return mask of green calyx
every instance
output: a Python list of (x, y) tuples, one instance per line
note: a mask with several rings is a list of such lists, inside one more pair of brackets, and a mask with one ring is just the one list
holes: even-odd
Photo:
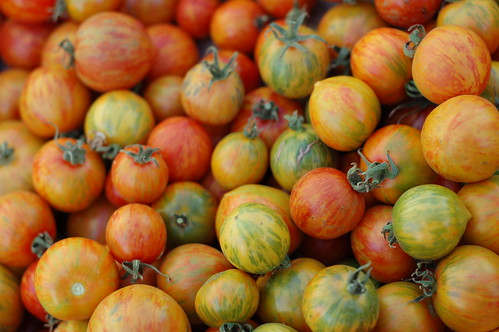
[(351, 73), (350, 58), (351, 53), (351, 49), (346, 47), (341, 47), (334, 45), (330, 47), (338, 54), (338, 55), (336, 59), (332, 60), (331, 64), (330, 65), (330, 70), (339, 69), (343, 69), (342, 75), (350, 75)]
[(254, 105), (252, 109), (252, 117), (255, 117), (263, 120), (267, 120), (278, 121), (279, 119), (278, 106), (272, 101), (270, 101), (266, 102), (265, 100), (261, 99), (259, 103)]
[(297, 132), (302, 132), (306, 130), (304, 126), (303, 125), (304, 121), (304, 117), (300, 115), (299, 115), (297, 110), (295, 110), (292, 115), (285, 115), (284, 117), (288, 122), (288, 127), (293, 130)]
[(390, 221), (382, 228), (381, 234), (385, 237), (384, 238), (388, 243), (390, 248), (395, 248), (397, 247), (393, 245), (398, 242), (397, 241), (397, 240), (394, 233), (393, 227), (393, 223), (394, 222)]
[(252, 118), (250, 118), (243, 131), (244, 136), (248, 138), (249, 139), (253, 139), (257, 137), (259, 135), (260, 131), (257, 126), (256, 121), (252, 121)]
[(69, 60), (67, 65), (65, 65), (65, 69), (69, 69), (74, 67), (75, 65), (75, 49), (74, 45), (70, 42), (70, 40), (66, 38), (59, 43), (59, 47), (63, 49), (69, 56)]
[(66, 0), (57, 0), (55, 4), (54, 9), (52, 15), (52, 20), (55, 22), (57, 22), (59, 18), (64, 16), (67, 12), (67, 7), (65, 1)]
[(283, 261), (279, 264), (279, 266), (274, 269), (273, 269), (271, 273), (274, 274), (278, 271), (286, 269), (290, 267), (291, 265), (291, 261), (288, 255), (287, 257), (287, 254)]
[(203, 59), (203, 65), (208, 69), (212, 76), (212, 77), (209, 83), (208, 90), (210, 90), (213, 83), (219, 80), (223, 80), (229, 77), (232, 72), (234, 71), (235, 61), (238, 55), (238, 52), (234, 52), (228, 63), (222, 68), (220, 65), (218, 57), (218, 49), (212, 46), (207, 49), (207, 54), (213, 52), (214, 59), (213, 62), (209, 62)]
[[(369, 268), (372, 265), (370, 261), (366, 264), (361, 266), (351, 273), (348, 279), (348, 283), (347, 288), (348, 292), (353, 295), (359, 295), (364, 293), (367, 291), (366, 284), (369, 280), (372, 269), (373, 268)], [(365, 280), (359, 280), (360, 272), (368, 267), (369, 269), (367, 270), (366, 274), (366, 278), (363, 279)]]
[(68, 140), (65, 145), (60, 145), (57, 141), (59, 137), (59, 129), (55, 124), (51, 124), (56, 128), (56, 133), (54, 139), (57, 145), (63, 152), (63, 159), (68, 162), (72, 165), (75, 166), (84, 164), (86, 160), (85, 158), (86, 154), (86, 150), (82, 148), (85, 140), (81, 139), (76, 140), (76, 144), (75, 144)]
[(49, 332), (52, 332), (55, 328), (55, 327), (62, 321), (54, 317), (49, 314), (46, 314), (45, 318), (47, 322), (47, 323), (44, 324), (44, 328), (45, 327), (49, 329)]
[(411, 58), (413, 58), (415, 54), (417, 48), (421, 42), (424, 38), (426, 34), (425, 30), (423, 25), (419, 24), (415, 24), (408, 28), (409, 34), (409, 39), (410, 39), (404, 46), (403, 50), (405, 55)]
[(244, 324), (237, 323), (231, 322), (226, 322), (221, 325), (219, 329), (219, 332), (249, 332), (253, 331), (253, 329), (251, 325), (246, 323)]
[(108, 160), (113, 160), (116, 156), (121, 150), (121, 146), (117, 144), (112, 144), (105, 146), (106, 138), (104, 134), (100, 132), (95, 132), (95, 137), (91, 140), (88, 141), (91, 150), (101, 153), (102, 158)]
[(157, 148), (146, 147), (144, 150), (144, 146), (139, 144), (135, 144), (130, 146), (137, 146), (138, 148), (138, 152), (129, 151), (125, 149), (120, 150), (120, 151), (133, 158), (134, 161), (139, 164), (146, 164), (150, 162), (152, 162), (158, 167), (160, 166), (159, 165), (156, 159), (153, 155), (155, 153), (161, 149)]
[(8, 142), (3, 142), (0, 146), (0, 166), (5, 165), (11, 163), (14, 157), (15, 149), (10, 147), (9, 146)]
[(164, 277), (169, 281), (171, 281), (171, 278), (167, 275), (161, 272), (154, 266), (140, 261), (140, 260), (136, 259), (135, 260), (122, 262), (121, 266), (122, 266), (126, 273), (125, 278), (126, 278), (131, 275), (132, 281), (133, 283), (137, 281), (139, 279), (143, 280), (143, 276), (142, 275), (144, 268), (150, 268), (154, 270), (155, 272)]
[(422, 98), (424, 97), (419, 90), (416, 85), (414, 81), (412, 79), (407, 82), (404, 84), (406, 94), (411, 98), (417, 99)]
[(434, 261), (417, 261), (417, 268), (414, 273), (411, 274), (411, 279), (414, 283), (418, 284), (423, 294), (420, 296), (410, 301), (412, 303), (417, 303), (422, 301), (426, 298), (431, 298), (436, 291), (437, 284), (432, 271), (429, 269), (437, 267)]
[(45, 231), (46, 232), (40, 233), (35, 238), (31, 244), (31, 250), (38, 258), (42, 258), (41, 257), (46, 250), (52, 245), (54, 241), (53, 240), (49, 233)]
[(365, 172), (358, 168), (356, 163), (352, 163), (352, 166), (347, 173), (347, 178), (353, 189), (359, 192), (368, 192), (378, 187), (379, 184), (386, 179), (394, 179), (399, 174), (399, 170), (389, 155), (388, 150), (387, 153), (388, 164), (386, 161), (380, 162), (369, 162), (362, 153), (359, 148), (358, 152), (363, 161), (367, 164), (368, 168)]

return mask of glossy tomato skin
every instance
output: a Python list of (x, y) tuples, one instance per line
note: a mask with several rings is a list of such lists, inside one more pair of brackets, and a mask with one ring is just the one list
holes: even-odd
[(499, 319), (497, 301), (499, 294), (497, 283), (499, 279), (499, 256), (490, 250), (479, 246), (465, 245), (457, 248), (438, 263), (435, 273), (435, 279), (437, 280), (436, 293), (433, 298), (436, 313), (445, 324), (454, 331), (489, 331), (499, 326)]
[(106, 11), (115, 11), (121, 4), (122, 0), (94, 0), (86, 1), (82, 2), (77, 0), (65, 0), (66, 9), (70, 19), (76, 22), (83, 22), (91, 16), (98, 13)]
[(0, 73), (0, 121), (19, 119), (19, 99), (25, 82), (29, 75), (29, 71), (22, 69), (6, 69)]
[(165, 292), (177, 301), (185, 312), (192, 325), (202, 323), (195, 310), (195, 298), (196, 294), (203, 284), (214, 274), (233, 268), (220, 251), (212, 247), (198, 243), (191, 243), (179, 246), (168, 252), (164, 258), (159, 268), (161, 272), (170, 276), (171, 281), (168, 281), (164, 278), (160, 276), (157, 277), (158, 286)]
[(60, 322), (54, 330), (54, 332), (86, 332), (87, 330), (88, 324), (88, 320), (80, 320), (78, 321), (64, 321)]
[(84, 129), (87, 140), (93, 140), (99, 135), (103, 134), (105, 138), (104, 145), (117, 144), (123, 147), (132, 144), (144, 144), (148, 136), (155, 124), (154, 116), (147, 102), (140, 96), (128, 90), (116, 90), (101, 95), (91, 105), (86, 115), (84, 123)]
[[(421, 143), (424, 156), (429, 165), (440, 175), (450, 180), (458, 182), (475, 182), (483, 180), (491, 176), (499, 166), (499, 115), (495, 106), (487, 100), (478, 96), (465, 95), (452, 98), (435, 108), (426, 119), (421, 132)], [(480, 128), (480, 135), (475, 135), (476, 128)], [(469, 112), (470, 108), (474, 112)]]
[[(320, 139), (326, 144), (337, 151), (351, 151), (360, 147), (365, 140), (371, 135), (380, 120), (381, 114), (381, 107), (379, 101), (374, 92), (368, 85), (359, 79), (353, 77), (343, 76), (336, 76), (317, 82), (311, 95), (309, 101), (309, 108), (311, 123)], [(331, 102), (334, 99), (335, 103)]]
[(62, 132), (66, 132), (78, 129), (83, 125), (86, 113), (90, 104), (90, 92), (78, 79), (74, 72), (63, 69), (47, 68), (38, 68), (31, 72), (26, 82), (20, 97), (20, 114), (23, 121), (34, 134), (42, 138), (50, 138), (55, 136), (56, 131), (56, 127)]
[(175, 13), (175, 9), (178, 2), (177, 0), (123, 0), (119, 10), (136, 18), (147, 26), (158, 23), (167, 23), (173, 21)]
[(472, 217), (463, 202), (457, 195), (449, 189), (435, 184), (427, 184), (414, 187), (406, 191), (397, 201), (392, 211), (393, 221), (393, 230), (398, 243), (404, 252), (416, 259), (425, 260), (436, 260), (448, 254), (455, 248), (464, 232), (467, 222)]
[(157, 147), (161, 149), (161, 153), (168, 166), (170, 183), (181, 181), (195, 181), (201, 179), (207, 172), (209, 168), (213, 147), (210, 138), (205, 130), (196, 120), (183, 116), (176, 116), (164, 120), (157, 125), (152, 131), (147, 140), (147, 145), (153, 147)]
[(365, 201), (361, 194), (353, 190), (346, 178), (346, 174), (336, 169), (327, 167), (321, 167), (310, 171), (301, 177), (294, 186), (290, 198), (290, 209), (291, 215), (296, 225), (305, 233), (311, 236), (321, 239), (330, 239), (338, 237), (349, 232), (361, 221), (365, 208)]
[(41, 66), (44, 67), (56, 68), (74, 71), (73, 67), (69, 68), (70, 56), (65, 50), (60, 47), (61, 42), (66, 39), (73, 45), (75, 42), (76, 34), (79, 24), (73, 21), (67, 21), (55, 27), (55, 28), (50, 34), (44, 44), (41, 55)]
[(58, 138), (60, 139), (50, 141), (44, 144), (34, 157), (33, 168), (33, 184), (36, 192), (53, 207), (64, 212), (74, 212), (82, 210), (91, 205), (100, 195), (103, 190), (106, 176), (104, 163), (100, 156), (84, 142), (81, 147), (85, 152), (83, 164), (73, 165), (68, 161), (64, 159), (64, 153), (60, 146), (67, 146), (67, 144), (77, 145), (76, 140), (71, 138)]
[(47, 22), (51, 19), (56, 0), (5, 0), (0, 3), (0, 11), (7, 17), (17, 21), (30, 24)]
[[(265, 11), (269, 13), (272, 17), (280, 19), (285, 17), (289, 11), (293, 8), (294, 2), (289, 0), (257, 0), (257, 2), (263, 7)], [(297, 2), (299, 8), (305, 8), (306, 11), (310, 13), (313, 9), (317, 0), (298, 0)]]
[(20, 291), (19, 282), (16, 276), (8, 269), (4, 265), (0, 265), (0, 299), (4, 305), (2, 310), (0, 312), (0, 327), (3, 331), (10, 332), (18, 331), (18, 328), (21, 324), (24, 313), (20, 295)]
[(205, 324), (212, 327), (220, 327), (224, 322), (244, 323), (250, 319), (256, 311), (258, 307), (259, 296), (258, 289), (254, 280), (249, 274), (237, 269), (229, 269), (213, 275), (203, 284), (196, 294), (195, 303), (195, 308), (198, 315)]
[(150, 206), (154, 209), (161, 215), (166, 226), (168, 235), (168, 247), (173, 248), (183, 244), (192, 243), (201, 243), (209, 245), (213, 243), (215, 239), (215, 216), (218, 204), (214, 196), (208, 190), (198, 183), (187, 181), (181, 181), (169, 185), (159, 198)]
[(425, 24), (439, 11), (442, 1), (442, 0), (407, 1), (399, 0), (375, 0), (374, 2), (377, 11), (382, 18), (391, 25), (402, 28), (407, 29), (415, 24)]
[(217, 202), (220, 202), (225, 193), (226, 193), (230, 190), (228, 190), (224, 188), (217, 182), (212, 173), (211, 169), (201, 181), (201, 183), (215, 198)]
[(412, 60), (404, 54), (403, 48), (409, 37), (408, 33), (392, 28), (384, 27), (374, 29), (369, 32), (359, 39), (352, 49), (350, 61), (353, 76), (359, 78), (370, 86), (376, 94), (381, 104), (386, 105), (393, 105), (401, 102), (407, 98), (405, 90), (405, 85), (412, 77), (411, 70)]
[(131, 285), (120, 289), (112, 293), (104, 299), (98, 305), (89, 321), (88, 328), (88, 332), (121, 331), (129, 330), (132, 331), (137, 331), (147, 328), (148, 331), (154, 332), (167, 331), (190, 332), (191, 328), (186, 315), (181, 308), (178, 303), (167, 294), (157, 288), (147, 285)]
[(367, 209), (362, 220), (354, 229), (351, 234), (351, 243), (353, 252), (356, 259), (361, 266), (371, 261), (372, 265), (371, 277), (383, 283), (388, 283), (407, 279), (416, 269), (416, 264), (415, 260), (404, 252), (396, 243), (394, 248), (389, 247), (382, 233), (383, 228), (392, 218), (392, 207), (387, 205), (380, 205)]
[(143, 97), (148, 103), (154, 115), (156, 121), (159, 122), (169, 117), (185, 115), (180, 100), (180, 96), (183, 77), (176, 75), (165, 75), (154, 80), (147, 85), (144, 91)]
[[(91, 89), (101, 92), (131, 88), (143, 79), (151, 67), (154, 54), (153, 45), (142, 23), (130, 16), (116, 12), (101, 12), (84, 21), (80, 26), (77, 32), (75, 42), (75, 69), (80, 80)], [(120, 35), (114, 32), (120, 30)], [(120, 58), (114, 55), (121, 54)]]
[(0, 263), (7, 266), (20, 267), (26, 267), (36, 260), (36, 256), (31, 250), (31, 246), (34, 239), (41, 233), (47, 232), (54, 240), (56, 233), (56, 226), (52, 211), (48, 205), (41, 197), (34, 193), (26, 191), (17, 191), (0, 196), (0, 215), (2, 215), (1, 226), (3, 233), (4, 244), (0, 249)]
[(92, 240), (78, 237), (73, 237), (61, 240), (55, 243), (49, 248), (38, 262), (35, 274), (35, 285), (36, 293), (40, 302), (47, 312), (54, 317), (63, 320), (77, 320), (88, 319), (101, 300), (118, 288), (119, 283), (117, 266), (112, 256), (104, 246)]
[(258, 278), (257, 283), (260, 295), (259, 300), (258, 315), (262, 322), (280, 322), (289, 326), (299, 331), (311, 331), (304, 320), (302, 308), (301, 304), (304, 290), (306, 286), (315, 275), (326, 267), (322, 263), (310, 258), (298, 258), (291, 261), (290, 266), (279, 270), (274, 273), (270, 272)]
[(306, 235), (305, 236), (297, 252), (299, 257), (310, 258), (317, 260), (326, 266), (331, 266), (353, 255), (350, 242), (350, 232), (337, 238), (327, 240), (319, 239)]
[(120, 196), (118, 192), (116, 190), (112, 182), (112, 178), (110, 173), (108, 173), (106, 177), (105, 190), (104, 189), (106, 198), (113, 206), (118, 207), (125, 206), (123, 205), (129, 204), (124, 198)]
[[(461, 95), (480, 95), (486, 87), (490, 74), (491, 65), (490, 54), (485, 44), (477, 34), (471, 30), (457, 26), (440, 26), (430, 31), (419, 45), (413, 59), (412, 70), (413, 79), (418, 89), (425, 98), (436, 104), (440, 104), (453, 97)], [(447, 77), (453, 77), (452, 82), (448, 81)]]
[(35, 278), (35, 272), (38, 261), (32, 262), (24, 272), (21, 279), (20, 288), (21, 301), (25, 309), (42, 322), (46, 322), (46, 316), (47, 314), (45, 310), (41, 305), (36, 295), (34, 282)]
[(114, 258), (120, 263), (137, 259), (144, 263), (150, 264), (159, 258), (164, 253), (167, 237), (167, 232), (166, 227), (160, 215), (153, 209), (147, 205), (134, 203), (123, 206), (117, 209), (111, 216), (106, 227), (106, 242)]
[(445, 331), (444, 325), (438, 317), (432, 312), (430, 299), (426, 299), (418, 303), (412, 303), (411, 301), (419, 297), (421, 292), (416, 284), (404, 281), (397, 281), (381, 286), (377, 291), (380, 304), (380, 314), (375, 327), (372, 331), (377, 332), (413, 331), (421, 329), (430, 332), (441, 332)]
[(221, 0), (179, 0), (176, 9), (175, 20), (179, 25), (181, 27), (190, 33), (194, 38), (199, 39), (204, 38), (209, 36), (209, 28), (211, 19), (217, 7), (221, 4)]

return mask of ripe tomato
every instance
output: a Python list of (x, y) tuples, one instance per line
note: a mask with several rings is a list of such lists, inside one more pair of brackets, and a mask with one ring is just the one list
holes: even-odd
[(154, 287), (147, 285), (132, 285), (120, 289), (112, 293), (100, 302), (89, 320), (88, 327), (88, 332), (121, 331), (141, 331), (145, 329), (151, 332), (171, 331), (186, 332), (190, 332), (191, 328), (186, 315), (183, 311), (179, 304), (166, 293)]
[(425, 24), (439, 11), (442, 1), (443, 0), (403, 1), (405, 0), (375, 0), (374, 3), (377, 11), (383, 20), (394, 26), (406, 29), (415, 24)]
[(326, 266), (330, 266), (339, 262), (353, 255), (350, 242), (350, 232), (344, 235), (334, 239), (327, 239), (329, 240), (319, 239), (306, 235), (305, 235), (302, 243), (297, 252), (299, 257), (311, 258), (320, 262)]
[(20, 284), (20, 294), (22, 303), (25, 309), (34, 316), (43, 322), (47, 322), (47, 313), (40, 303), (36, 295), (34, 282), (35, 280), (35, 272), (38, 260), (34, 260), (28, 267), (24, 272)]
[[(480, 96), (464, 95), (452, 98), (443, 103), (433, 110), (424, 122), (421, 134), (421, 144), (424, 156), (428, 164), (440, 175), (450, 180), (458, 182), (475, 182), (483, 180), (491, 176), (499, 167), (499, 115), (495, 106)], [(478, 127), (481, 135), (475, 135)]]
[[(101, 92), (131, 88), (143, 79), (151, 67), (154, 54), (153, 45), (142, 23), (130, 16), (116, 12), (100, 12), (87, 19), (82, 23), (77, 31), (74, 48), (74, 57), (76, 73), (81, 81), (91, 89)], [(120, 31), (119, 35), (115, 31)], [(119, 58), (116, 54), (120, 54)]]
[(20, 119), (19, 110), (19, 99), (24, 85), (29, 75), (29, 71), (22, 69), (6, 69), (0, 73), (0, 121)]
[(215, 239), (215, 216), (217, 208), (217, 202), (214, 196), (206, 189), (201, 185), (195, 182), (184, 181), (174, 183), (166, 187), (160, 198), (151, 205), (162, 217), (167, 229), (168, 237), (168, 247), (173, 248), (179, 245), (189, 243), (203, 243), (209, 245), (213, 243)]
[(202, 285), (196, 294), (195, 301), (195, 309), (200, 319), (207, 325), (213, 327), (219, 327), (224, 323), (228, 322), (239, 323), (244, 323), (250, 319), (256, 311), (258, 307), (259, 297), (258, 289), (254, 280), (251, 276), (241, 270), (233, 269), (229, 269), (213, 275)]
[(167, 23), (173, 21), (175, 13), (175, 10), (178, 0), (123, 0), (120, 9), (123, 12), (136, 18), (146, 26), (158, 23)]
[(406, 104), (401, 104), (393, 108), (384, 120), (384, 125), (397, 124), (408, 125), (417, 129), (421, 130), (424, 122), (426, 118), (430, 113), (437, 105), (428, 102), (420, 101), (414, 103), (410, 102)]
[(120, 207), (125, 205), (129, 203), (121, 197), (115, 189), (113, 184), (112, 182), (112, 178), (110, 172), (109, 172), (106, 177), (105, 190), (105, 195), (107, 199), (112, 205), (116, 207)]
[(106, 11), (115, 11), (121, 4), (122, 0), (87, 0), (83, 2), (76, 0), (65, 0), (65, 4), (67, 12), (71, 20), (78, 22), (83, 22), (91, 16), (98, 13)]
[(290, 261), (290, 266), (279, 270), (274, 273), (270, 272), (262, 276), (257, 279), (257, 284), (259, 291), (259, 300), (258, 315), (262, 322), (280, 322), (298, 330), (304, 332), (311, 331), (305, 322), (301, 306), (303, 294), (306, 286), (313, 277), (320, 271), (325, 268), (325, 265), (311, 258), (298, 258)]
[(78, 321), (61, 321), (57, 326), (54, 331), (55, 332), (86, 332), (87, 330), (88, 324), (88, 320), (80, 320)]
[(71, 44), (75, 43), (76, 34), (79, 24), (72, 21), (67, 21), (57, 26), (50, 34), (44, 44), (41, 55), (41, 66), (44, 67), (56, 68), (74, 71), (73, 67), (67, 68), (70, 61), (70, 55), (60, 47), (61, 42), (67, 39)]
[[(280, 19), (285, 18), (289, 11), (293, 9), (295, 2), (291, 0), (256, 0), (265, 10), (267, 12), (273, 17)], [(299, 8), (304, 8), (309, 14), (313, 10), (315, 6), (316, 0), (298, 0), (295, 5)]]
[(226, 192), (230, 191), (224, 188), (217, 182), (212, 173), (211, 169), (201, 181), (201, 184), (213, 195), (217, 202), (221, 202), (220, 201)]
[(381, 117), (381, 107), (379, 101), (374, 92), (367, 84), (357, 78), (346, 76), (336, 76), (317, 82), (311, 95), (309, 101), (309, 108), (311, 123), (320, 139), (326, 144), (337, 151), (351, 151), (361, 146), (364, 142), (372, 133), (376, 127)]
[(259, 326), (255, 329), (252, 331), (257, 332), (298, 332), (298, 331), (291, 327), (280, 323), (267, 323)]
[[(56, 224), (51, 210), (47, 203), (37, 195), (31, 192), (25, 191), (17, 191), (0, 196), (0, 223), (3, 234), (3, 244), (0, 248), (0, 264), (16, 267), (26, 267), (38, 258), (36, 253), (42, 253), (39, 247), (34, 241), (45, 232), (54, 240), (56, 233)], [(33, 248), (39, 249), (34, 251)]]
[(158, 78), (149, 83), (144, 90), (143, 96), (149, 105), (154, 115), (156, 121), (159, 122), (169, 117), (185, 115), (180, 100), (181, 88), (183, 80), (183, 77), (175, 75), (167, 75)]
[(117, 289), (119, 284), (118, 271), (113, 257), (105, 247), (93, 240), (77, 237), (72, 237), (58, 241), (47, 250), (38, 262), (35, 274), (35, 290), (41, 304), (50, 315), (61, 320), (77, 320), (88, 319), (99, 303), (108, 295)]
[(0, 9), (5, 16), (14, 20), (25, 23), (31, 24), (38, 23), (42, 23), (50, 20), (52, 16), (56, 1), (57, 0), (4, 0), (0, 2)]
[(194, 38), (199, 39), (204, 38), (209, 36), (209, 28), (212, 17), (217, 7), (221, 4), (221, 0), (179, 0), (176, 7), (175, 20), (179, 26), (191, 34)]
[(20, 295), (19, 282), (16, 276), (8, 269), (4, 266), (0, 264), (0, 300), (2, 304), (2, 310), (0, 310), (0, 330), (8, 332), (13, 332), (17, 331), (21, 324), (24, 313)]
[(158, 276), (157, 281), (159, 287), (177, 301), (185, 312), (192, 325), (202, 323), (195, 310), (195, 298), (196, 294), (203, 284), (214, 274), (233, 268), (220, 251), (212, 247), (198, 243), (192, 243), (179, 246), (168, 252), (164, 258), (159, 269), (161, 272), (170, 276), (171, 281), (167, 281), (164, 277)]

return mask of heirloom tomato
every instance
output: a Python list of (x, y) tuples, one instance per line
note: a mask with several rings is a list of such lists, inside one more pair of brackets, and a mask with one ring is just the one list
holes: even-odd
[(312, 258), (320, 262), (326, 266), (330, 266), (347, 258), (353, 256), (350, 237), (350, 232), (344, 235), (333, 239), (319, 239), (306, 235), (304, 237), (303, 241), (297, 251), (299, 257), (303, 257)]
[(116, 207), (120, 207), (125, 205), (129, 203), (121, 197), (114, 187), (112, 180), (111, 173), (109, 172), (106, 177), (105, 188), (105, 194), (106, 198), (112, 205)]
[(0, 300), (2, 304), (2, 310), (0, 310), (0, 331), (13, 332), (17, 331), (21, 324), (24, 313), (23, 306), (20, 295), (19, 281), (15, 275), (8, 269), (4, 266), (0, 264)]
[(20, 119), (19, 110), (19, 100), (24, 85), (29, 75), (29, 71), (22, 69), (4, 69), (0, 74), (0, 121)]
[(34, 261), (27, 267), (22, 276), (20, 286), (20, 294), (22, 303), (24, 307), (27, 311), (38, 319), (43, 322), (47, 322), (47, 313), (40, 303), (36, 295), (34, 282), (35, 280), (35, 272), (38, 261)]
[(117, 10), (123, 0), (88, 0), (84, 1), (74, 0), (64, 0), (66, 9), (70, 19), (77, 22), (83, 22), (91, 16), (101, 12), (108, 11), (113, 11)]
[(120, 9), (123, 12), (136, 18), (146, 26), (158, 23), (167, 23), (173, 21), (175, 13), (175, 10), (178, 0), (123, 0)]
[(176, 7), (175, 20), (179, 26), (191, 34), (194, 38), (199, 39), (204, 38), (209, 36), (209, 28), (211, 19), (217, 7), (221, 4), (221, 0), (179, 0)]
[(257, 0), (257, 3), (261, 5), (264, 9), (267, 12), (273, 17), (280, 19), (281, 18), (285, 18), (288, 13), (292, 10), (295, 5), (299, 8), (304, 8), (309, 14), (313, 10), (315, 6), (316, 0), (299, 0), (295, 1), (291, 0)]
[(384, 121), (384, 125), (397, 124), (408, 125), (417, 129), (421, 130), (424, 122), (426, 118), (430, 113), (437, 105), (430, 102), (423, 101), (422, 99), (418, 99), (414, 102), (410, 101), (409, 102), (400, 104), (393, 108), (391, 110), (385, 118)]
[(185, 115), (180, 100), (180, 96), (183, 77), (175, 75), (165, 75), (167, 76), (162, 76), (154, 80), (147, 85), (144, 91), (143, 96), (149, 105), (157, 122), (159, 122), (169, 117)]
[(52, 18), (53, 12), (56, 2), (56, 0), (4, 0), (0, 2), (1, 12), (7, 17), (20, 22), (31, 24), (36, 23), (40, 23), (48, 21)]
[(86, 332), (88, 327), (88, 320), (79, 320), (77, 321), (61, 321), (54, 330), (54, 332)]
[(497, 106), (499, 106), (499, 61), (492, 61), (491, 68), (491, 74), (485, 90), (484, 91), (481, 96), (488, 100)]
[[(252, 331), (257, 332), (299, 332), (290, 326), (279, 323), (267, 323), (259, 326), (255, 329)], [(302, 330), (305, 331), (307, 330)]]
[(440, 10), (442, 0), (420, 0), (416, 1), (398, 0), (375, 0), (374, 3), (376, 10), (383, 20), (394, 26), (406, 29), (415, 24), (425, 24), (433, 18), (436, 13)]
[(74, 71), (73, 68), (68, 66), (71, 55), (66, 52), (60, 45), (66, 39), (72, 44), (74, 44), (76, 36), (76, 32), (79, 26), (78, 23), (71, 21), (67, 21), (57, 26), (50, 34), (44, 44), (41, 56), (41, 67), (56, 68)]
[(103, 299), (118, 288), (119, 284), (118, 270), (114, 258), (104, 246), (92, 240), (78, 237), (71, 237), (59, 241), (52, 245), (44, 254), (38, 262), (35, 273), (35, 286), (36, 294), (43, 308), (52, 316), (61, 320), (81, 320), (90, 318), (94, 310)]
[(216, 180), (210, 170), (206, 175), (201, 181), (201, 184), (213, 195), (217, 202), (218, 203), (222, 199), (223, 195), (229, 191), (221, 186)]

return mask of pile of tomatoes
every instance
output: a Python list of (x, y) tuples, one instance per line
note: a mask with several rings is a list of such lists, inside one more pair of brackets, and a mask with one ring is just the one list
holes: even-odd
[(353, 1), (279, 0), (1, 0), (0, 57), (5, 67), (0, 74), (0, 331), (300, 331), (498, 331), (499, 325), (499, 4), (496, 0)]

